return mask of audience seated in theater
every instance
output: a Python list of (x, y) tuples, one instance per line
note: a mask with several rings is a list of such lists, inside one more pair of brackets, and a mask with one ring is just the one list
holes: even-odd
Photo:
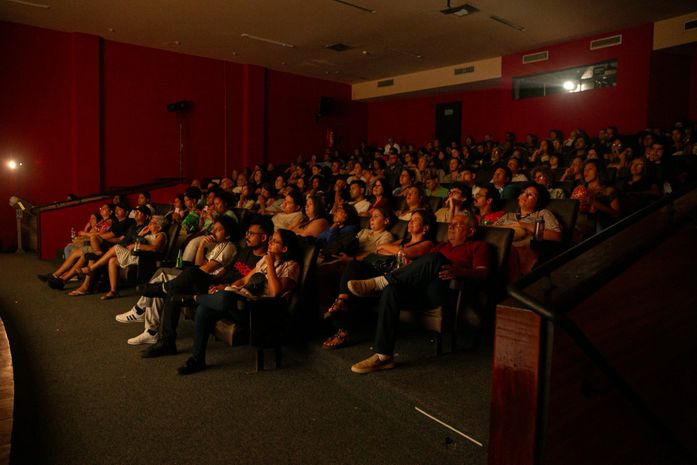
[(531, 176), (534, 182), (541, 185), (546, 188), (550, 199), (562, 199), (566, 197), (563, 189), (553, 187), (553, 177), (550, 168), (545, 165), (542, 165), (532, 169)]
[(238, 218), (234, 212), (230, 207), (233, 203), (233, 198), (231, 193), (218, 189), (214, 189), (213, 209), (202, 213), (199, 221), (200, 229), (196, 236), (187, 242), (182, 254), (182, 260), (186, 263), (193, 263), (198, 249), (199, 242), (209, 235), (217, 218), (224, 216), (230, 217), (234, 222), (239, 224)]
[(437, 210), (435, 213), (436, 220), (440, 223), (449, 223), (452, 217), (462, 211), (470, 209), (471, 197), (471, 189), (459, 181), (451, 184), (443, 207)]
[(355, 313), (360, 310), (351, 305), (350, 295), (347, 284), (350, 280), (367, 278), (379, 276), (397, 267), (396, 257), (400, 250), (404, 253), (405, 264), (422, 256), (435, 245), (430, 238), (435, 227), (435, 219), (431, 213), (426, 210), (420, 210), (414, 213), (407, 226), (407, 237), (391, 242), (392, 236), (386, 229), (389, 224), (391, 216), (387, 210), (378, 208), (372, 211), (370, 225), (370, 230), (362, 230), (359, 234), (359, 241), (363, 232), (363, 238), (372, 241), (363, 250), (352, 259), (345, 259), (346, 265), (343, 269), (339, 283), (338, 295), (330, 307), (323, 313), (324, 318), (332, 318), (332, 323), (336, 330), (335, 334), (324, 341), (322, 346), (326, 349), (336, 349), (349, 343), (349, 334), (355, 322)]
[(461, 161), (457, 158), (451, 158), (447, 163), (447, 173), (442, 173), (442, 182), (448, 184), (460, 180), (460, 175), (459, 173), (462, 167)]
[(466, 165), (461, 168), (460, 174), (460, 182), (462, 183), (473, 193), (476, 186), (477, 168), (471, 165)]
[(473, 210), (475, 211), (477, 220), (481, 226), (490, 226), (497, 222), (504, 213), (500, 208), (500, 198), (498, 190), (492, 184), (476, 184), (473, 196)]
[(518, 200), (518, 210), (514, 212), (507, 212), (497, 220), (494, 226), (510, 228), (514, 230), (513, 246), (510, 253), (509, 278), (512, 280), (531, 271), (537, 262), (539, 255), (538, 251), (530, 247), (530, 243), (533, 237), (536, 220), (541, 217), (544, 221), (544, 228), (543, 239), (547, 241), (560, 241), (562, 236), (559, 222), (549, 210), (543, 208), (548, 200), (547, 190), (542, 186), (532, 182), (524, 185)]
[(642, 157), (637, 157), (632, 160), (629, 165), (629, 176), (621, 180), (621, 186), (620, 190), (625, 194), (649, 194), (658, 197), (660, 194), (660, 189), (657, 183), (648, 177), (646, 166), (646, 162)]
[[(449, 192), (448, 189), (440, 185), (438, 173), (434, 170), (428, 170), (423, 177), (425, 185), (425, 197), (433, 197), (446, 198)], [(457, 181), (460, 181), (460, 176), (458, 174)]]
[[(236, 301), (257, 297), (288, 297), (298, 283), (300, 272), (297, 256), (299, 252), (296, 235), (288, 230), (280, 229), (274, 233), (268, 244), (267, 253), (246, 276), (233, 282), (223, 290), (211, 289), (211, 294), (203, 293), (194, 297), (198, 305), (196, 309), (193, 350), (192, 355), (178, 371), (182, 375), (194, 373), (206, 368), (206, 345), (216, 322), (224, 318), (243, 324), (247, 316), (247, 312), (238, 312)], [(166, 304), (163, 310), (160, 340), (141, 353), (143, 358), (149, 358), (176, 354), (176, 331), (178, 324), (180, 311), (171, 307)], [(168, 293), (177, 290), (165, 284)]]
[[(90, 280), (95, 270), (104, 266), (108, 266), (108, 272), (110, 288), (108, 292), (100, 297), (101, 300), (107, 300), (118, 297), (119, 268), (125, 268), (129, 266), (138, 264), (140, 257), (133, 252), (137, 243), (141, 252), (162, 252), (166, 248), (167, 240), (166, 234), (162, 230), (165, 220), (163, 216), (152, 216), (150, 220), (137, 234), (133, 243), (126, 245), (117, 244), (97, 260), (82, 268), (81, 273), (85, 278), (81, 286), (68, 294), (72, 296), (78, 296), (90, 293)], [(141, 224), (139, 218), (143, 220), (148, 219), (146, 206), (137, 207), (136, 224)]]
[(605, 184), (603, 177), (603, 169), (599, 160), (586, 160), (583, 166), (584, 183), (576, 187), (572, 193), (571, 198), (579, 200), (579, 214), (576, 224), (576, 228), (581, 234), (581, 239), (587, 238), (615, 222), (621, 215), (619, 198), (615, 189)]
[(373, 184), (372, 192), (372, 196), (373, 200), (370, 206), (370, 210), (380, 207), (391, 209), (391, 203), (392, 199), (387, 185), (384, 177), (376, 177)]
[(521, 159), (515, 156), (518, 149), (516, 149), (513, 156), (508, 160), (507, 165), (511, 172), (511, 183), (521, 182), (525, 182), (529, 181), (526, 175), (522, 171), (523, 168)]
[(351, 255), (357, 246), (357, 242), (356, 235), (359, 229), (359, 217), (354, 207), (346, 202), (337, 206), (332, 215), (332, 225), (317, 237), (317, 244), (321, 247), (320, 260), (332, 260), (342, 252)]
[(182, 228), (189, 234), (195, 233), (198, 230), (201, 213), (198, 209), (198, 204), (202, 194), (199, 188), (195, 187), (188, 187), (184, 195), (185, 214), (180, 215)]
[(398, 212), (398, 219), (406, 221), (410, 220), (412, 213), (418, 209), (424, 208), (426, 204), (426, 199), (421, 188), (415, 185), (407, 188), (404, 196), (405, 200), (404, 208)]
[[(150, 204), (151, 200), (151, 193), (147, 191), (143, 191), (139, 193), (138, 192), (137, 203), (136, 207), (145, 206), (150, 210), (151, 214), (155, 213), (154, 207)], [(135, 214), (136, 210), (135, 209), (130, 212), (129, 218), (135, 219)]]
[(576, 185), (580, 185), (584, 182), (583, 177), (583, 169), (584, 157), (580, 156), (574, 156), (570, 164), (566, 169), (559, 181), (573, 181)]
[(37, 276), (39, 279), (47, 282), (48, 286), (54, 289), (60, 290), (64, 288), (65, 282), (78, 275), (79, 270), (85, 265), (85, 253), (93, 252), (91, 238), (101, 235), (107, 235), (114, 223), (111, 204), (105, 204), (100, 207), (99, 213), (100, 219), (87, 231), (80, 231), (72, 244), (73, 246), (64, 261), (58, 269), (52, 273)]
[(499, 192), (500, 198), (503, 200), (511, 199), (515, 198), (517, 194), (517, 190), (515, 186), (511, 184), (512, 175), (511, 171), (507, 166), (499, 165), (494, 172), (490, 182)]
[(323, 195), (311, 195), (306, 198), (303, 218), (299, 224), (291, 229), (295, 233), (300, 236), (317, 238), (322, 233), (330, 227), (329, 222), (326, 218), (326, 211)]
[(176, 194), (172, 201), (170, 210), (165, 213), (165, 218), (168, 223), (180, 223), (183, 218), (187, 213), (185, 204), (184, 199), (184, 194), (180, 193)]
[[(127, 341), (129, 345), (150, 344), (157, 342), (160, 320), (164, 299), (157, 296), (151, 296), (153, 287), (157, 290), (162, 288), (162, 284), (176, 281), (178, 288), (184, 288), (183, 283), (189, 284), (196, 283), (192, 288), (205, 289), (225, 274), (226, 268), (237, 255), (235, 246), (230, 240), (235, 234), (238, 226), (230, 217), (221, 216), (215, 222), (210, 236), (206, 236), (199, 244), (195, 260), (194, 266), (182, 270), (175, 268), (161, 268), (157, 270), (149, 281), (150, 285), (144, 289), (148, 295), (143, 295), (129, 311), (116, 315), (115, 320), (121, 323), (135, 323), (144, 322), (145, 328), (143, 332)], [(255, 230), (251, 226), (249, 231)]]
[(303, 219), (303, 210), (305, 202), (304, 196), (295, 189), (291, 189), (291, 191), (285, 195), (281, 211), (273, 216), (272, 219), (276, 230), (281, 229), (292, 229), (299, 226)]
[(472, 240), (477, 230), (476, 219), (470, 215), (460, 214), (451, 219), (448, 230), (448, 242), (439, 244), (423, 257), (386, 275), (364, 280), (349, 280), (347, 287), (352, 294), (359, 297), (370, 297), (381, 293), (378, 308), (378, 319), (374, 345), (375, 354), (351, 367), (352, 372), (363, 374), (393, 368), (396, 333), (400, 310), (405, 309), (421, 310), (435, 307), (452, 301), (454, 295), (449, 289), (449, 282), (453, 277), (466, 278), (484, 278), (488, 276), (491, 265), (491, 254), (486, 242)]
[(349, 203), (354, 206), (359, 216), (369, 216), (370, 212), (369, 211), (371, 205), (370, 201), (366, 199), (365, 195), (366, 189), (366, 183), (362, 180), (358, 179), (350, 183), (349, 191), (350, 201)]
[(403, 169), (401, 161), (399, 159), (399, 155), (397, 150), (391, 150), (384, 155), (387, 157), (386, 164), (384, 168), (384, 176), (386, 179), (389, 186), (389, 192), (392, 192), (400, 186), (400, 179)]

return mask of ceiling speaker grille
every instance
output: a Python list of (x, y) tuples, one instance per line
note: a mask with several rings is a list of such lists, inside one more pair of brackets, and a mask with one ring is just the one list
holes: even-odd
[(454, 75), (460, 75), (472, 73), (476, 70), (474, 66), (466, 66), (468, 67), (456, 68), (454, 70)]
[(590, 50), (594, 50), (608, 47), (620, 45), (622, 42), (622, 34), (600, 39), (594, 40), (590, 42)]
[(523, 55), (522, 60), (523, 64), (527, 64), (536, 62), (545, 61), (549, 59), (549, 51), (542, 51), (544, 52), (539, 52), (531, 54)]

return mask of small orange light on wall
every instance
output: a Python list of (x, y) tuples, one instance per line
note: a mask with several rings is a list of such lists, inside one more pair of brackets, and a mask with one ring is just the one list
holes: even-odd
[(6, 166), (11, 170), (16, 170), (23, 166), (22, 162), (18, 162), (15, 160), (10, 160), (6, 162)]

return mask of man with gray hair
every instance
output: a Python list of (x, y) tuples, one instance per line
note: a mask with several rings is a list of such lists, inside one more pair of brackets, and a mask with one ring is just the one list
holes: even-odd
[(356, 373), (366, 373), (393, 368), (395, 365), (393, 356), (400, 309), (429, 309), (448, 303), (452, 296), (447, 283), (454, 278), (484, 278), (488, 276), (491, 265), (491, 253), (485, 241), (473, 240), (477, 230), (477, 222), (475, 217), (464, 212), (460, 212), (452, 217), (448, 225), (448, 241), (437, 245), (426, 255), (386, 275), (366, 280), (355, 280), (347, 282), (350, 292), (359, 297), (367, 297), (381, 293), (378, 309), (378, 319), (374, 347), (376, 353), (364, 360), (353, 365), (350, 369)]

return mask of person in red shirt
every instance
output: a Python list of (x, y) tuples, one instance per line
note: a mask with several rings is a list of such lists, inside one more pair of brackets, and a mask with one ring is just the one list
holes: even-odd
[(500, 195), (497, 189), (493, 186), (489, 184), (476, 184), (473, 193), (473, 208), (477, 214), (477, 219), (480, 225), (487, 226), (494, 224), (504, 213), (499, 207), (500, 201)]
[(393, 356), (400, 310), (405, 308), (420, 309), (433, 308), (446, 303), (453, 297), (448, 288), (448, 282), (455, 277), (464, 278), (486, 278), (491, 268), (491, 253), (485, 241), (473, 240), (477, 230), (477, 221), (473, 216), (462, 212), (452, 217), (448, 226), (448, 241), (437, 245), (426, 255), (386, 275), (366, 280), (354, 280), (347, 283), (351, 293), (359, 297), (367, 297), (381, 292), (374, 348), (376, 353), (364, 360), (353, 365), (350, 369), (356, 373), (366, 373), (393, 368), (395, 365)]

